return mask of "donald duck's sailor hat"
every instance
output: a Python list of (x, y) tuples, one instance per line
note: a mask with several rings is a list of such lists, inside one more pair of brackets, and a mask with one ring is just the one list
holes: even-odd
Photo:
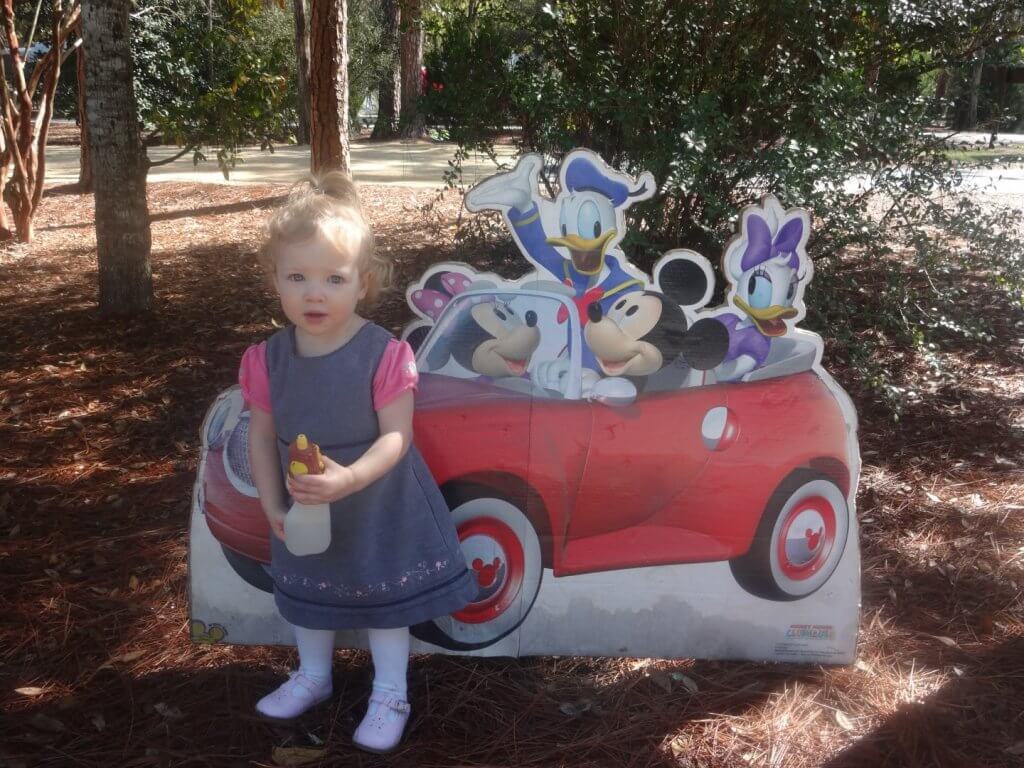
[(566, 167), (564, 178), (564, 186), (570, 192), (590, 191), (595, 192), (609, 199), (616, 209), (637, 200), (646, 199), (654, 193), (653, 178), (648, 172), (637, 182), (627, 175), (595, 162), (591, 153), (573, 153)]

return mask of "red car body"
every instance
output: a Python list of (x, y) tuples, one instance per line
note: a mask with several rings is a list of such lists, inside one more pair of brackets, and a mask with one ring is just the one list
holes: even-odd
[[(416, 407), (415, 440), (440, 486), (471, 479), (493, 486), (507, 497), (527, 500), (526, 513), (548, 543), (545, 560), (556, 576), (656, 565), (731, 560), (748, 552), (767, 499), (795, 467), (820, 467), (847, 495), (849, 478), (845, 422), (832, 394), (817, 375), (808, 372), (784, 378), (652, 394), (620, 409), (589, 401), (542, 401), (481, 384), (424, 374)], [(730, 445), (710, 451), (701, 438), (702, 419), (709, 410), (724, 405), (735, 419)]]
[[(543, 566), (559, 576), (662, 565), (728, 561), (738, 583), (752, 595), (777, 600), (797, 600), (820, 588), (839, 564), (850, 528), (848, 503), (855, 461), (852, 427), (836, 394), (813, 369), (748, 382), (710, 384), (644, 394), (624, 404), (506, 388), (490, 380), (421, 373), (414, 423), (416, 443), (450, 504), (469, 565), (477, 572), (480, 594), (466, 609), (420, 631), (419, 636), (446, 648), (485, 648), (513, 630), (525, 618), (540, 588)], [(269, 590), (269, 529), (248, 474), (247, 415), (237, 390), (219, 399), (207, 417), (200, 501), (210, 528), (236, 571), (251, 583)]]

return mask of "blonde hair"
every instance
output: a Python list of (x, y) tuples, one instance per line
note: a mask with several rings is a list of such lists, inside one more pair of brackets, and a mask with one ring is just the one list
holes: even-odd
[(390, 286), (393, 266), (390, 260), (376, 253), (374, 235), (365, 216), (356, 186), (347, 175), (339, 171), (332, 171), (320, 176), (310, 175), (293, 186), (286, 201), (271, 217), (266, 227), (265, 240), (259, 254), (259, 260), (269, 274), (273, 274), (280, 245), (306, 242), (320, 235), (341, 252), (350, 253), (355, 257), (360, 276), (367, 281), (367, 293), (361, 304), (370, 305)]

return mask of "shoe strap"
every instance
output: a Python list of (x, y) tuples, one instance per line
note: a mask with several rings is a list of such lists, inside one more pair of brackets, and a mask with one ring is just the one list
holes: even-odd
[(304, 673), (300, 671), (296, 671), (289, 674), (289, 684), (290, 682), (289, 692), (292, 696), (296, 696), (295, 688), (300, 688), (306, 691), (310, 699), (314, 698), (317, 692), (316, 687), (322, 687), (322, 682), (319, 686)]
[(411, 712), (411, 707), (409, 703), (392, 695), (388, 695), (380, 696), (376, 694), (370, 696), (370, 703), (379, 705), (390, 709), (401, 714), (407, 714)]

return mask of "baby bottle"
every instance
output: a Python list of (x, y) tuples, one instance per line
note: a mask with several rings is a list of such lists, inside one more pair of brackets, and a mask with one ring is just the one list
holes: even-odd
[[(330, 510), (329, 504), (308, 505), (295, 502), (287, 513), (284, 526), (286, 547), (293, 555), (300, 556), (318, 554), (327, 550), (331, 541)], [(294, 477), (303, 474), (321, 474), (324, 469), (318, 445), (309, 442), (305, 434), (300, 434), (289, 447), (288, 459), (289, 463), (289, 474)]]

